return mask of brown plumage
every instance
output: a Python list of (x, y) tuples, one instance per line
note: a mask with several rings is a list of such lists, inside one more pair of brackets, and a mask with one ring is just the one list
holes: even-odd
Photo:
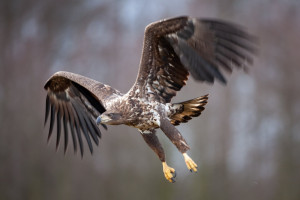
[(67, 72), (57, 72), (47, 81), (44, 87), (47, 91), (45, 124), (50, 115), (49, 139), (52, 135), (55, 118), (57, 126), (57, 138), (56, 147), (58, 148), (61, 136), (61, 130), (63, 126), (64, 138), (64, 149), (66, 153), (70, 132), (73, 142), (74, 152), (78, 145), (83, 156), (83, 137), (87, 141), (90, 151), (93, 152), (93, 142), (98, 145), (101, 134), (98, 124), (102, 125), (106, 130), (106, 125), (114, 125), (123, 124), (137, 128), (147, 143), (151, 147), (161, 160), (165, 177), (169, 182), (174, 182), (175, 170), (166, 164), (164, 152), (155, 133), (155, 129), (160, 128), (184, 156), (185, 161), (189, 170), (197, 171), (197, 166), (186, 153), (189, 148), (186, 142), (180, 133), (174, 126), (186, 122), (192, 118), (199, 116), (204, 109), (208, 99), (207, 95), (179, 103), (170, 103), (172, 98), (186, 84), (189, 74), (197, 81), (212, 83), (216, 79), (225, 84), (226, 80), (220, 69), (231, 72), (234, 67), (245, 67), (252, 63), (251, 54), (254, 50), (253, 37), (249, 35), (240, 27), (223, 21), (185, 17), (179, 17), (152, 23), (145, 28), (144, 42), (139, 72), (135, 83), (127, 93), (123, 94), (109, 86), (80, 75)]
[(204, 106), (207, 104), (208, 97), (208, 93), (207, 95), (202, 96), (194, 99), (183, 102), (173, 104), (173, 107), (178, 107), (178, 111), (172, 115), (170, 117), (171, 120), (170, 120), (173, 125), (178, 125), (181, 123), (185, 123), (189, 121), (193, 117), (198, 117), (205, 108)]

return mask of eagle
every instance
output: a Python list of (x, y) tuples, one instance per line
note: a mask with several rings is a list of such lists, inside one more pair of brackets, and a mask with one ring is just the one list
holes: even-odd
[(164, 176), (170, 182), (175, 182), (176, 170), (167, 164), (165, 154), (156, 134), (156, 129), (160, 128), (163, 132), (177, 148), (183, 156), (188, 169), (192, 172), (197, 172), (197, 165), (186, 152), (191, 148), (175, 126), (185, 123), (201, 114), (208, 100), (208, 95), (201, 96), (184, 102), (172, 103), (171, 100), (186, 83), (190, 74), (197, 81), (213, 84), (216, 78), (220, 83), (226, 84), (226, 80), (223, 74), (224, 70), (230, 72), (235, 68), (241, 68), (245, 69), (252, 64), (252, 56), (255, 50), (254, 37), (246, 32), (242, 27), (225, 21), (213, 19), (200, 19), (187, 16), (175, 17), (177, 18), (164, 19), (150, 24), (145, 28), (142, 52), (137, 78), (130, 90), (125, 94), (107, 85), (86, 77), (69, 72), (61, 71), (54, 73), (46, 82), (44, 88), (47, 92), (45, 115), (45, 124), (50, 118), (48, 142), (52, 134), (55, 121), (57, 126), (56, 148), (58, 148), (61, 138), (61, 133), (64, 133), (64, 152), (66, 152), (70, 135), (73, 142), (74, 152), (79, 148), (82, 156), (84, 152), (83, 139), (87, 142), (90, 152), (93, 153), (93, 142), (98, 146), (101, 136), (100, 125), (106, 130), (108, 125), (125, 125), (136, 128), (145, 141), (156, 154), (161, 162)]

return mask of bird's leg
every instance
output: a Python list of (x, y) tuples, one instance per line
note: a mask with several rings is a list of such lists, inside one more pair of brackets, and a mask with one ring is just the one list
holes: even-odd
[(145, 141), (149, 146), (157, 155), (161, 161), (162, 162), (163, 170), (164, 175), (166, 179), (170, 182), (174, 183), (175, 181), (176, 174), (175, 169), (172, 168), (168, 166), (165, 160), (165, 154), (163, 149), (155, 133), (155, 130), (150, 130), (152, 131), (146, 130), (148, 131), (142, 131), (140, 130), (142, 136)]
[(182, 154), (183, 156), (188, 169), (192, 172), (193, 171), (197, 172), (197, 164), (186, 154), (187, 150), (189, 150), (189, 146), (187, 144), (185, 140), (177, 129), (172, 125), (170, 121), (166, 118), (161, 117), (160, 122), (160, 127), (161, 129), (165, 134), (172, 142)]

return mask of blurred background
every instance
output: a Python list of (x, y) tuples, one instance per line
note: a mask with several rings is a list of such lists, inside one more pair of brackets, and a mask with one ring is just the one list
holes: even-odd
[[(296, 0), (227, 0), (186, 0), (152, 0), (147, 2), (136, 0), (94, 0), (90, 1), (70, 0), (1, 0), (0, 5), (0, 200), (17, 199), (43, 200), (64, 199), (191, 199), (296, 200), (300, 199), (300, 56), (300, 2)], [(253, 66), (246, 75), (240, 69), (227, 76), (229, 81), (226, 87), (217, 82), (213, 85), (199, 84), (192, 80), (178, 94), (173, 102), (186, 100), (209, 93), (209, 101), (203, 114), (189, 123), (178, 127), (191, 147), (189, 153), (199, 166), (199, 173), (191, 173), (187, 170), (182, 156), (166, 137), (160, 131), (158, 134), (166, 151), (168, 164), (177, 170), (177, 182), (173, 184), (168, 183), (163, 176), (161, 163), (136, 130), (125, 126), (109, 127), (108, 131), (103, 131), (103, 136), (92, 157), (86, 147), (83, 159), (70, 148), (65, 156), (61, 148), (55, 152), (55, 137), (47, 144), (48, 125), (43, 126), (46, 94), (43, 88), (45, 81), (55, 72), (61, 70), (82, 74), (112, 86), (125, 93), (134, 82), (137, 74), (141, 51), (145, 26), (154, 21), (180, 15), (219, 18), (245, 26), (250, 33), (260, 37), (260, 49)]]

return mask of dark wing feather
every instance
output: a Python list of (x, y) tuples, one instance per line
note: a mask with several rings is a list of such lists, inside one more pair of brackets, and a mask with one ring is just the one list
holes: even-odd
[(68, 114), (69, 118), (69, 123), (71, 131), (72, 140), (73, 142), (74, 152), (77, 152), (77, 140), (74, 129), (75, 125), (74, 118), (71, 114), (70, 116), (70, 113), (72, 109), (69, 104), (66, 104), (67, 111), (65, 112)]
[[(248, 64), (252, 64), (251, 54), (255, 51), (254, 38), (247, 33), (239, 26), (226, 22), (208, 19), (199, 19), (187, 17), (179, 17), (152, 23), (146, 27), (145, 34), (142, 58), (138, 76), (136, 82), (131, 90), (132, 94), (150, 98), (152, 97), (161, 102), (170, 102), (171, 98), (185, 85), (190, 73), (195, 80), (213, 83), (216, 79), (225, 84), (226, 80), (223, 74), (220, 70), (222, 68), (230, 72), (233, 66), (244, 67)], [(138, 89), (139, 93), (134, 92)]]
[(75, 109), (76, 113), (76, 114), (78, 117), (80, 126), (82, 130), (88, 144), (88, 146), (90, 150), (91, 153), (93, 153), (93, 150), (92, 143), (89, 136), (89, 132), (86, 126), (84, 118), (85, 118), (85, 113), (82, 113), (81, 111), (82, 107), (81, 109), (80, 106), (76, 103), (78, 102), (73, 102), (72, 104)]
[[(73, 142), (74, 152), (77, 152), (77, 143), (78, 141), (81, 154), (83, 156), (83, 146), (82, 133), (92, 154), (93, 148), (92, 139), (97, 146), (99, 143), (99, 138), (102, 136), (99, 128), (96, 124), (96, 118), (102, 113), (106, 111), (102, 103), (113, 94), (119, 95), (120, 93), (116, 90), (91, 79), (75, 74), (67, 72), (58, 72), (51, 77), (45, 84), (45, 89), (47, 90), (45, 118), (45, 124), (47, 121), (50, 113), (50, 122), (48, 140), (49, 140), (52, 134), (55, 118), (56, 118), (57, 129), (56, 148), (58, 148), (60, 143), (62, 130), (64, 135), (64, 153), (67, 149), (69, 136), (69, 130), (70, 130)], [(108, 127), (104, 126), (105, 130)], [(69, 124), (70, 129), (67, 128)]]
[(50, 123), (49, 127), (48, 140), (47, 138), (48, 142), (52, 134), (53, 128), (55, 117), (55, 105), (53, 104), (51, 104), (51, 110)]
[(45, 117), (44, 126), (46, 123), (49, 115), (50, 105), (49, 97), (47, 94), (46, 99), (46, 106), (45, 113)]
[(68, 143), (68, 131), (67, 122), (70, 121), (68, 117), (68, 112), (67, 114), (66, 109), (65, 107), (67, 106), (63, 106), (64, 110), (63, 118), (64, 132), (64, 152), (65, 154), (67, 149)]
[(60, 106), (57, 112), (57, 136), (56, 145), (56, 149), (58, 149), (59, 141), (60, 143), (61, 128), (61, 113)]

